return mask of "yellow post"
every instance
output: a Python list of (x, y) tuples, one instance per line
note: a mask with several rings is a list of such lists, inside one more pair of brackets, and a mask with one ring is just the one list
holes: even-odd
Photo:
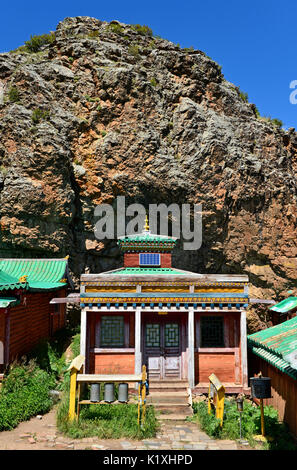
[(208, 414), (211, 414), (211, 396), (210, 392), (211, 386), (209, 382), (208, 400)]
[[(77, 416), (75, 412), (76, 391), (77, 373), (82, 370), (82, 367), (85, 359), (83, 355), (79, 355), (72, 361), (68, 369), (69, 371), (70, 369), (70, 386), (69, 407), (69, 411), (68, 416), (70, 421), (73, 421)], [(79, 412), (79, 407), (78, 410)]]
[(76, 387), (77, 371), (74, 367), (70, 373), (70, 387), (69, 406), (69, 420), (72, 421), (74, 420), (76, 416), (75, 409)]
[(260, 403), (261, 417), (261, 433), (264, 438), (265, 435), (265, 429), (264, 412), (263, 399), (260, 399)]
[(225, 389), (223, 385), (220, 381), (216, 376), (215, 374), (211, 374), (209, 377), (209, 382), (210, 380), (209, 387), (208, 409), (208, 412), (210, 415), (211, 411), (211, 386), (213, 386), (216, 394), (216, 402), (215, 406), (216, 410), (216, 417), (221, 421), (220, 425), (222, 428), (223, 424), (224, 404), (225, 393)]
[(140, 415), (141, 399), (141, 384), (139, 381), (138, 388), (138, 427), (140, 424)]
[(143, 365), (142, 370), (142, 403), (143, 407), (142, 412), (142, 426), (145, 422), (146, 408), (146, 384), (145, 384), (147, 376), (146, 373), (146, 367), (147, 366)]
[(223, 425), (224, 404), (225, 392), (224, 386), (217, 391), (217, 397), (216, 412), (216, 416), (221, 422), (220, 427), (224, 426)]

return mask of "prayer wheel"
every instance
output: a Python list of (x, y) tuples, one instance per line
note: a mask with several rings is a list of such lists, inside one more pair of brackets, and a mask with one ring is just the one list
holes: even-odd
[(99, 402), (100, 400), (100, 383), (93, 383), (91, 384), (90, 395), (90, 401), (93, 402)]
[(121, 402), (127, 402), (128, 400), (128, 383), (121, 383), (119, 384), (118, 395), (118, 401)]
[(260, 399), (271, 398), (271, 379), (268, 377), (252, 377), (254, 378), (250, 378), (251, 390), (252, 396)]
[(104, 401), (110, 403), (114, 401), (115, 400), (114, 387), (114, 383), (105, 383), (104, 388)]

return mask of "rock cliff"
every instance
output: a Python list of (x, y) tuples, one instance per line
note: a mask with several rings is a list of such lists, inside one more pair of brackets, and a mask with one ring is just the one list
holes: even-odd
[[(259, 117), (255, 105), (248, 103), (239, 88), (225, 80), (219, 65), (199, 50), (184, 49), (166, 40), (152, 36), (150, 30), (116, 22), (106, 23), (90, 17), (75, 17), (59, 23), (51, 41), (33, 52), (24, 47), (0, 55), (0, 90), (3, 94), (0, 106), (0, 176), (1, 256), (70, 256), (70, 266), (76, 279), (86, 268), (92, 273), (121, 266), (120, 255), (115, 241), (100, 242), (94, 238), (94, 207), (102, 203), (112, 203), (118, 195), (126, 196), (127, 203), (138, 202), (148, 207), (148, 203), (203, 203), (203, 245), (197, 252), (177, 250), (174, 256), (175, 266), (203, 273), (245, 273), (250, 276), (252, 297), (282, 299), (289, 288), (297, 291), (296, 201), (297, 135), (294, 129), (283, 130), (270, 121)], [(250, 312), (250, 329), (258, 328), (267, 320), (265, 314)]]

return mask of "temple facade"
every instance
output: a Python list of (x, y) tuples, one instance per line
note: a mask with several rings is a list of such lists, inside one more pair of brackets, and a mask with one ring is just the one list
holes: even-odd
[(124, 267), (99, 274), (81, 274), (80, 302), (82, 311), (81, 316), (81, 352), (86, 358), (83, 372), (91, 374), (139, 374), (144, 363), (147, 368), (149, 381), (187, 381), (192, 390), (203, 392), (208, 391), (208, 378), (211, 373), (215, 373), (224, 385), (228, 393), (244, 392), (248, 389), (247, 366), (246, 312), (248, 304), (248, 277), (244, 275), (199, 274), (174, 268), (171, 263), (171, 255), (176, 242), (176, 238), (151, 234), (147, 224), (142, 233), (119, 238), (118, 243), (124, 255)]

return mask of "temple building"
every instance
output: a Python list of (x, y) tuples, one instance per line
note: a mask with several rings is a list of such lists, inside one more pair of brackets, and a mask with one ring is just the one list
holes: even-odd
[(58, 259), (23, 259), (14, 258), (10, 259), (0, 259), (0, 379), (5, 368), (13, 361), (28, 353), (43, 340), (48, 339), (59, 329), (65, 325), (65, 317), (66, 307), (64, 303), (53, 305), (49, 303), (54, 295), (62, 299), (65, 295), (69, 286), (73, 287), (68, 271), (68, 258)]
[(187, 381), (192, 390), (203, 392), (208, 391), (208, 378), (211, 373), (215, 373), (229, 393), (247, 392), (248, 388), (247, 366), (246, 311), (248, 304), (248, 277), (244, 275), (214, 274), (200, 274), (174, 268), (171, 263), (172, 252), (177, 238), (151, 234), (147, 224), (141, 234), (125, 236), (118, 239), (118, 244), (124, 256), (124, 267), (99, 274), (81, 274), (80, 304), (82, 309), (81, 316), (81, 352), (85, 357), (84, 373), (109, 374), (139, 374), (144, 363), (147, 367), (149, 381)]

